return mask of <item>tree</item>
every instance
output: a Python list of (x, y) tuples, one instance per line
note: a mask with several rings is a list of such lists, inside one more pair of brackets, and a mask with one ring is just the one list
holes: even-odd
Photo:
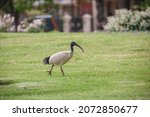
[(25, 12), (25, 10), (33, 8), (32, 7), (32, 5), (35, 0), (1, 0), (0, 5), (0, 10), (5, 11), (3, 12), (9, 13), (14, 16), (15, 20), (15, 30), (17, 33), (17, 28), (19, 21), (19, 17), (21, 12)]
[(140, 4), (139, 2), (140, 6), (140, 7), (142, 10), (147, 8), (150, 7), (150, 1), (148, 0), (140, 0)]

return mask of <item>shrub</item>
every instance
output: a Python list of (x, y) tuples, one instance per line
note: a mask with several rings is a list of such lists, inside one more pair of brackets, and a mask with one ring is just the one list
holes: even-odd
[(116, 10), (115, 11), (115, 15), (111, 17), (108, 17), (107, 20), (109, 22), (105, 25), (104, 26), (104, 30), (113, 31), (141, 31), (150, 30), (150, 8), (149, 8), (144, 11), (133, 11), (124, 9)]
[(38, 28), (32, 27), (28, 29), (28, 32), (36, 32), (34, 33), (38, 32), (41, 32), (42, 30), (41, 29), (37, 27)]
[[(45, 24), (43, 20), (41, 19), (37, 19), (33, 20), (30, 24), (27, 19), (26, 17), (23, 21), (21, 21), (17, 28), (18, 28), (18, 32), (39, 32), (44, 31), (44, 27), (43, 27)], [(5, 14), (2, 16), (0, 16), (0, 32), (14, 32), (15, 30), (14, 21), (14, 17), (9, 14)]]
[(9, 14), (5, 14), (2, 16), (0, 16), (0, 31), (3, 32), (9, 31), (12, 26), (14, 22), (14, 17), (13, 17)]
[(43, 27), (44, 23), (42, 19), (36, 19), (34, 20), (30, 23), (28, 23), (27, 19), (23, 19), (25, 20), (21, 21), (20, 25), (18, 27), (18, 31), (21, 32), (42, 32), (43, 31)]

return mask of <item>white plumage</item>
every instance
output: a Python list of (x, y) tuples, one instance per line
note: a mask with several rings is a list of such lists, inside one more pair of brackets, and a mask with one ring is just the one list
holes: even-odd
[(85, 51), (81, 48), (83, 47), (81, 47), (76, 43), (74, 41), (70, 43), (70, 46), (71, 50), (69, 51), (62, 51), (55, 54), (51, 56), (44, 58), (43, 63), (46, 64), (52, 64), (52, 66), (50, 70), (49, 72), (48, 70), (50, 76), (52, 71), (52, 70), (54, 66), (55, 65), (59, 65), (61, 69), (62, 74), (64, 75), (63, 68), (62, 70), (62, 65), (64, 65), (66, 63), (72, 58), (73, 54), (74, 51), (73, 46), (78, 46), (83, 52)]
[(72, 57), (73, 56), (73, 52), (71, 51), (61, 51), (63, 52), (59, 52), (51, 56), (49, 60), (49, 64), (59, 65), (63, 65), (69, 61)]

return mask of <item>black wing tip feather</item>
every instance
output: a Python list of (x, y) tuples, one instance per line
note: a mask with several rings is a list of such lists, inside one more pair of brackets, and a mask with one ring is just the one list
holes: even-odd
[(46, 56), (43, 60), (44, 65), (45, 64), (49, 64), (49, 60), (50, 56), (47, 57)]

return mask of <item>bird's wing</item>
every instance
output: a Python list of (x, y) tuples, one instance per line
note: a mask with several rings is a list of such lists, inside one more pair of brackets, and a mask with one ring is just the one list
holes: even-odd
[(59, 52), (51, 56), (49, 62), (51, 64), (58, 65), (65, 64), (71, 57), (70, 55), (70, 51), (61, 51), (63, 52)]

